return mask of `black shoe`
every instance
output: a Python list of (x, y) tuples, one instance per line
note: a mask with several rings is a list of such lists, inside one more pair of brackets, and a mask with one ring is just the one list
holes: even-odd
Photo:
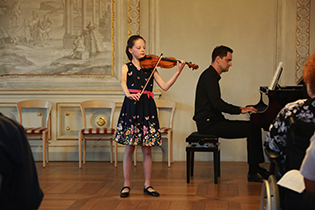
[[(131, 187), (126, 186), (122, 188), (120, 195), (121, 198), (125, 198), (129, 196), (130, 188)], [(123, 192), (124, 189), (129, 189), (129, 191), (127, 192)]]
[(263, 178), (264, 179), (259, 173), (254, 174), (248, 173), (248, 176), (247, 177), (249, 182), (263, 182)]
[(267, 180), (269, 178), (270, 174), (265, 168), (261, 168), (261, 166), (258, 171), (258, 175), (259, 173), (263, 178)]
[[(156, 192), (152, 186), (148, 186), (150, 187), (144, 188), (144, 192), (145, 194), (157, 197), (159, 196), (159, 193), (157, 191)], [(154, 190), (155, 191), (150, 192), (148, 189), (150, 188)]]

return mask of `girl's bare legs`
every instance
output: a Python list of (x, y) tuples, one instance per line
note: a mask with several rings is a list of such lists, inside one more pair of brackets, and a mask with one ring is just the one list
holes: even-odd
[[(123, 162), (124, 180), (124, 186), (126, 186), (130, 187), (130, 176), (132, 164), (132, 156), (135, 149), (135, 146), (130, 145), (126, 145), (125, 150)], [(127, 192), (130, 190), (128, 189), (124, 189), (123, 192)]]
[[(150, 186), (151, 186), (150, 179), (151, 181), (151, 176), (152, 160), (151, 151), (151, 147), (147, 146), (142, 146), (143, 160), (143, 164), (145, 180), (144, 187), (146, 188)], [(147, 190), (152, 190), (151, 188)]]

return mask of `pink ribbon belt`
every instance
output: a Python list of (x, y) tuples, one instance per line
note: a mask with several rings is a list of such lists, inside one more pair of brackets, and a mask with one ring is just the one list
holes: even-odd
[[(143, 94), (147, 94), (147, 97), (150, 98), (150, 96), (153, 100), (154, 96), (153, 92), (144, 90), (143, 93)], [(141, 90), (133, 89), (128, 89), (130, 93), (141, 93)]]

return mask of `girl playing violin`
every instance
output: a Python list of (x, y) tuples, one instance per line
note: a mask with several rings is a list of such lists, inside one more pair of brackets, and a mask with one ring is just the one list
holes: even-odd
[(185, 61), (177, 62), (177, 68), (175, 73), (166, 83), (157, 71), (154, 72), (145, 89), (142, 93), (142, 96), (140, 93), (145, 85), (153, 69), (146, 69), (142, 68), (139, 59), (143, 58), (146, 54), (146, 42), (140, 35), (134, 35), (129, 38), (127, 42), (126, 53), (130, 61), (129, 63), (123, 65), (121, 69), (121, 74), (120, 83), (125, 96), (117, 126), (115, 141), (126, 146), (123, 161), (124, 181), (124, 185), (119, 196), (128, 198), (130, 190), (130, 175), (132, 164), (132, 156), (136, 146), (141, 146), (143, 155), (143, 162), (145, 182), (144, 183), (144, 193), (153, 196), (159, 196), (159, 193), (152, 187), (150, 182), (151, 178), (151, 168), (152, 164), (151, 149), (152, 146), (161, 146), (161, 136), (156, 106), (153, 97), (152, 88), (153, 90), (153, 78), (162, 90), (167, 91), (173, 84), (181, 72), (185, 64)]

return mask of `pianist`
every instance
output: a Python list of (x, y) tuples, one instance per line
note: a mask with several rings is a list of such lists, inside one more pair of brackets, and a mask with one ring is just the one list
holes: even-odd
[(222, 112), (230, 114), (237, 114), (254, 113), (258, 110), (252, 107), (241, 107), (230, 104), (221, 99), (219, 81), (221, 78), (221, 74), (228, 71), (230, 66), (232, 66), (232, 56), (233, 50), (225, 46), (217, 46), (212, 53), (212, 64), (201, 74), (196, 88), (195, 103), (195, 113), (193, 119), (195, 120), (197, 127), (199, 133), (208, 134), (212, 134), (224, 138), (243, 138), (247, 137), (247, 155), (249, 167), (247, 178), (249, 182), (262, 182), (262, 179), (268, 178), (269, 174), (265, 169), (260, 167), (259, 164), (264, 162), (264, 157), (262, 147), (261, 128), (255, 126), (250, 123), (250, 121), (238, 120), (228, 120), (223, 116)]

